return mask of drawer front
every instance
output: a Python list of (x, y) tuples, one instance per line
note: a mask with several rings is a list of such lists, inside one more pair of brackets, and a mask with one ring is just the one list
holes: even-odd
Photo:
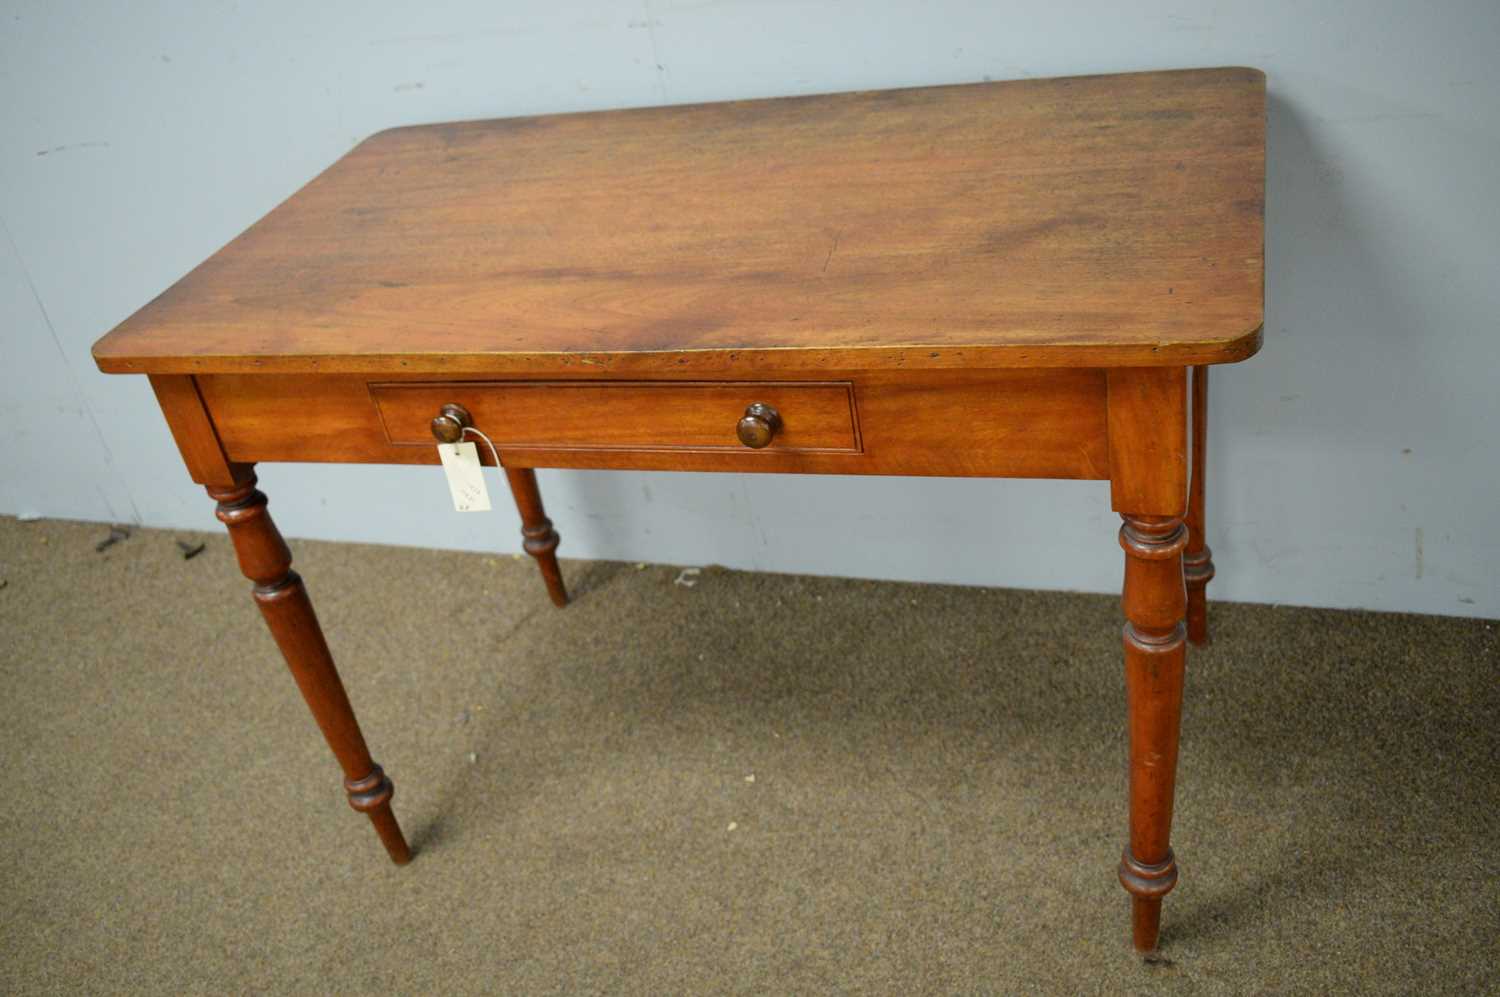
[[(432, 446), (431, 421), (445, 403), (457, 403), (469, 411), (475, 427), (488, 436), (501, 451), (726, 451), (747, 453), (860, 453), (860, 437), (851, 384), (847, 382), (394, 382), (370, 384), (369, 390), (390, 445)], [(766, 447), (752, 451), (738, 440), (735, 426), (754, 402), (772, 406), (780, 416), (781, 426)]]

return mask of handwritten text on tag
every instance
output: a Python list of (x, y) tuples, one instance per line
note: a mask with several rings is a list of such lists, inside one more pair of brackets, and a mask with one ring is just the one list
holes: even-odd
[(450, 444), (439, 444), (437, 448), (440, 456), (456, 510), (462, 512), (490, 511), (491, 507), (475, 443), (461, 442)]

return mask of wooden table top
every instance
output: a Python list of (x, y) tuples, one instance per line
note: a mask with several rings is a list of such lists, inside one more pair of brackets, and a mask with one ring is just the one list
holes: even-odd
[(1208, 364), (1244, 359), (1259, 347), (1263, 297), (1264, 75), (1253, 69), (1233, 68), (963, 85), (394, 128), (370, 138), (95, 344), (97, 365), (109, 372), (465, 372), (617, 375), (766, 374), (821, 370)]

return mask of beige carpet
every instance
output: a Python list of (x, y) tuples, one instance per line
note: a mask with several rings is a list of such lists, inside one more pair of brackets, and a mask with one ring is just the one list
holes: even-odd
[(1127, 948), (1127, 901), (1113, 875), (1124, 832), (1123, 714), (1117, 601), (1104, 597), (704, 571), (692, 588), (676, 584), (677, 568), (565, 561), (576, 603), (554, 611), (529, 559), (307, 542), (293, 545), (375, 754), (397, 782), (396, 810), (420, 854), (405, 870), (389, 865), (366, 821), (345, 805), (338, 771), (283, 669), (221, 535), (184, 561), (171, 533), (142, 530), (98, 553), (107, 526), (0, 519), (0, 750), (3, 754), (0, 992), (299, 993), (1480, 993), (1500, 980), (1500, 626), (1476, 620), (1214, 604), (1214, 647), (1191, 654), (1175, 838), (1183, 879), (1167, 903), (1162, 960), (1144, 965)]

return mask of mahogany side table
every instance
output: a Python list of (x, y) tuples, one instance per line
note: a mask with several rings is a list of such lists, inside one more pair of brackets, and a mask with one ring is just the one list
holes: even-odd
[(924, 88), (406, 127), (374, 135), (95, 344), (101, 371), (147, 374), (190, 474), (215, 499), (257, 603), (344, 774), (350, 804), (368, 815), (395, 863), (411, 857), (391, 807), (392, 784), (370, 755), (287, 547), (268, 514), (252, 468), (261, 461), (438, 463), (433, 434), (452, 440), (468, 424), (493, 440), (553, 601), (567, 601), (534, 467), (1108, 479), (1124, 552), (1123, 637), (1129, 741), (1129, 832), (1118, 875), (1132, 897), (1134, 946), (1146, 952), (1157, 945), (1162, 900), (1178, 879), (1170, 839), (1186, 640), (1207, 640), (1204, 587), (1213, 573), (1202, 517), (1207, 365), (1245, 360), (1260, 347), (1263, 303), (1264, 75), (1255, 69), (1231, 68)]

